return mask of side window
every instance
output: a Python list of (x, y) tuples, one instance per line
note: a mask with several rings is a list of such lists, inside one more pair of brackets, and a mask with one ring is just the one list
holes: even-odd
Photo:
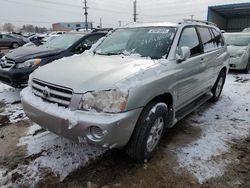
[(13, 38), (12, 36), (8, 35), (2, 35), (3, 40), (4, 39), (8, 39)]
[(198, 30), (200, 34), (201, 38), (203, 44), (204, 52), (208, 52), (214, 50), (215, 48), (213, 41), (214, 36), (213, 35), (209, 29), (210, 28), (204, 27), (198, 27)]
[(214, 32), (214, 37), (213, 41), (214, 45), (216, 48), (220, 48), (220, 47), (224, 46), (224, 42), (222, 36), (220, 32), (214, 29), (212, 29), (213, 34)]
[(0, 39), (2, 39), (3, 38), (1, 34), (0, 35)]
[(193, 27), (188, 27), (184, 29), (181, 35), (180, 40), (178, 45), (178, 49), (185, 46), (190, 48), (191, 50), (191, 56), (194, 56), (202, 53), (200, 44), (198, 36), (195, 28)]
[(93, 35), (87, 38), (82, 42), (83, 44), (84, 45), (88, 47), (92, 46), (92, 45), (98, 41), (98, 40), (103, 36), (99, 34), (100, 35)]

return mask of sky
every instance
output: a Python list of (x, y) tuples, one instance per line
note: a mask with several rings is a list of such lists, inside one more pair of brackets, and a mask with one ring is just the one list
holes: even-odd
[[(10, 22), (18, 26), (25, 24), (32, 24), (40, 26), (51, 27), (52, 23), (63, 22), (73, 22), (84, 21), (83, 0), (0, 0), (1, 9), (0, 12), (0, 25), (7, 22)], [(247, 0), (175, 0), (137, 0), (137, 4), (138, 22), (150, 22), (165, 21), (176, 22), (180, 21), (184, 18), (189, 18), (193, 14), (195, 19), (206, 19), (208, 6), (226, 4), (250, 2)], [(88, 17), (89, 21), (92, 21), (95, 27), (99, 25), (101, 18), (103, 27), (117, 27), (120, 20), (122, 25), (126, 25), (129, 23), (133, 22), (133, 0), (87, 0), (88, 11), (89, 13)]]

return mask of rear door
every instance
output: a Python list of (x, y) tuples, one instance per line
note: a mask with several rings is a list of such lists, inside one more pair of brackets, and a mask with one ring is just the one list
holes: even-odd
[(190, 103), (201, 95), (202, 89), (203, 73), (205, 69), (203, 62), (202, 46), (198, 36), (197, 29), (193, 26), (189, 26), (185, 28), (184, 28), (181, 35), (178, 45), (177, 49), (177, 53), (180, 48), (186, 46), (190, 48), (191, 50), (191, 57), (184, 61), (180, 63), (177, 63), (177, 69), (179, 70), (176, 76), (177, 82), (177, 109), (179, 109), (185, 106)]
[(204, 64), (206, 68), (204, 72), (203, 89), (206, 90), (210, 90), (214, 83), (214, 81), (218, 76), (219, 67), (221, 64), (222, 58), (220, 61), (220, 58), (223, 52), (222, 43), (220, 40), (221, 38), (221, 34), (217, 31), (218, 32), (214, 32), (217, 30), (207, 27), (198, 27), (198, 31), (203, 45), (204, 58)]

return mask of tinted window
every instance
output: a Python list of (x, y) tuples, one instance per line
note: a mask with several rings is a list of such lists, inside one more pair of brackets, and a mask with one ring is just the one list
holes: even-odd
[(189, 28), (185, 28), (182, 33), (179, 43), (178, 47), (180, 50), (180, 48), (185, 46), (190, 48), (191, 50), (191, 56), (193, 56), (201, 53), (201, 49), (199, 39), (195, 28), (193, 27), (187, 27)]
[(99, 40), (102, 36), (103, 35), (93, 35), (87, 38), (83, 41), (83, 44), (87, 46), (91, 46)]
[(214, 42), (213, 44), (213, 39), (214, 37), (209, 28), (203, 27), (199, 27), (198, 29), (200, 34), (204, 49), (204, 52), (208, 52), (215, 49)]
[(2, 39), (2, 35), (0, 35), (0, 39)]
[(218, 48), (222, 47), (223, 45), (224, 47), (224, 42), (222, 36), (220, 32), (214, 29), (212, 29), (214, 36), (213, 42), (215, 47)]

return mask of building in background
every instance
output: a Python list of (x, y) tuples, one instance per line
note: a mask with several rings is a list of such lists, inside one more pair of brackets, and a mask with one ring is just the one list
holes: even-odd
[(212, 6), (208, 7), (208, 21), (215, 23), (222, 30), (224, 30), (228, 32), (236, 32), (241, 31), (245, 28), (250, 27), (250, 3), (240, 3), (238, 4), (230, 4), (226, 5)]
[[(62, 23), (58, 23), (52, 24), (52, 27), (53, 31), (69, 31), (83, 28), (87, 28), (85, 26), (85, 22), (60, 22)], [(93, 24), (92, 22), (88, 22), (88, 28), (91, 29), (93, 28)]]

